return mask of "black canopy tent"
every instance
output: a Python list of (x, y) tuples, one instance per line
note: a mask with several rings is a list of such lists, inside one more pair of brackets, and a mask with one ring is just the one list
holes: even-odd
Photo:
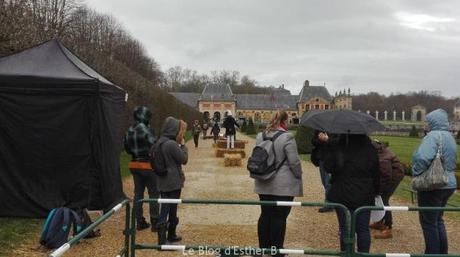
[(62, 206), (74, 208), (108, 209), (124, 197), (120, 174), (119, 159), (122, 135), (121, 123), (127, 95), (125, 91), (113, 84), (84, 63), (57, 40), (51, 40), (40, 45), (0, 59), (0, 216), (29, 217), (45, 217), (51, 208)]

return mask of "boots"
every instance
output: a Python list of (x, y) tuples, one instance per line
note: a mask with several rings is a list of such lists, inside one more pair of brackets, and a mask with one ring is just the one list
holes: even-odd
[(150, 227), (150, 224), (145, 221), (145, 219), (139, 219), (137, 222), (136, 230), (137, 229), (139, 231), (146, 229)]
[(168, 227), (168, 233), (167, 240), (172, 243), (175, 242), (181, 241), (182, 239), (181, 237), (176, 234), (176, 228), (179, 222), (179, 219), (175, 219), (177, 220), (171, 222)]
[(378, 221), (380, 222), (376, 222), (369, 225), (369, 228), (378, 230), (382, 230), (386, 227), (385, 226), (382, 221)]
[(156, 230), (157, 228), (158, 240), (158, 245), (162, 245), (166, 244), (166, 239), (167, 225), (165, 224), (158, 224)]
[(383, 230), (377, 232), (374, 236), (375, 239), (388, 239), (392, 238), (392, 229), (386, 226), (385, 227)]

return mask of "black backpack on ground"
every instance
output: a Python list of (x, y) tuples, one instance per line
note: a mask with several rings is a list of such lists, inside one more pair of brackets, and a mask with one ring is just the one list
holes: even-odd
[(267, 137), (265, 132), (262, 133), (263, 140), (258, 144), (254, 148), (252, 153), (248, 160), (247, 168), (250, 174), (250, 177), (255, 179), (262, 180), (266, 180), (270, 179), (285, 162), (286, 158), (277, 166), (276, 163), (276, 155), (274, 147), (274, 143), (277, 138), (285, 132), (283, 131), (279, 131), (272, 137)]
[(50, 249), (54, 249), (59, 247), (67, 242), (70, 231), (73, 225), (74, 234), (80, 233), (82, 226), (81, 219), (78, 214), (74, 211), (68, 208), (64, 207), (60, 207), (52, 210), (49, 214), (45, 223), (43, 227), (41, 236), (40, 240), (40, 244)]
[(153, 170), (157, 175), (162, 177), (167, 175), (167, 171), (165, 159), (164, 154), (161, 148), (162, 144), (168, 141), (162, 141), (161, 143), (158, 141), (151, 147), (150, 152), (150, 163)]
[[(86, 208), (81, 210), (76, 212), (79, 216), (81, 220), (82, 226), (82, 230), (86, 229), (89, 226), (93, 223), (88, 213), (88, 211)], [(95, 229), (91, 231), (83, 238), (88, 239), (101, 236), (100, 229)]]

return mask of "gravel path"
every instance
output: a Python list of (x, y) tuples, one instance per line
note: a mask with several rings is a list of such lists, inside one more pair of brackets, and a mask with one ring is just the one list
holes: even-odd
[[(259, 206), (201, 205), (180, 205), (178, 210), (180, 221), (178, 232), (184, 239), (180, 244), (200, 244), (238, 246), (257, 246), (257, 231), (256, 226), (259, 213)], [(249, 177), (243, 163), (244, 167), (224, 167), (222, 159), (214, 157), (214, 150), (212, 146), (212, 140), (200, 140), (200, 146), (196, 149), (192, 146), (192, 142), (188, 141), (189, 153), (189, 163), (185, 166), (186, 180), (182, 198), (209, 199), (235, 199), (258, 200), (257, 196), (253, 191), (253, 181)], [(338, 249), (337, 222), (335, 213), (318, 213), (318, 208), (306, 207), (294, 207), (288, 219), (285, 248), (298, 248), (309, 247), (319, 249)], [(423, 239), (418, 221), (418, 217), (415, 213), (401, 212), (395, 212), (394, 219), (393, 239), (387, 240), (372, 240), (371, 252), (422, 252), (424, 248)], [(102, 235), (100, 238), (84, 241), (69, 251), (65, 256), (115, 256), (122, 245), (123, 240), (122, 233), (124, 225), (124, 213), (120, 212), (101, 226)], [(295, 199), (299, 201), (309, 201), (314, 202), (323, 201), (324, 192), (321, 184), (318, 169), (308, 162), (303, 162), (304, 197)], [(460, 221), (446, 220), (451, 252), (460, 252), (460, 236), (459, 229)], [(38, 234), (10, 256), (46, 256), (46, 252), (37, 248)], [(148, 230), (137, 232), (137, 242), (154, 244), (157, 237)], [(137, 252), (136, 256), (184, 256), (178, 252), (159, 252), (146, 250)], [(245, 153), (249, 154), (254, 144), (254, 140), (244, 135), (238, 134), (238, 139), (249, 140)], [(124, 190), (128, 196), (132, 196), (133, 188), (132, 179), (124, 181)], [(392, 205), (408, 205), (407, 202), (393, 200)], [(145, 206), (144, 213), (148, 212)]]

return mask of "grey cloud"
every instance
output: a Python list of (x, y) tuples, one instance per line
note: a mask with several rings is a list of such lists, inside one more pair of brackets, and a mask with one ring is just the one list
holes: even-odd
[[(205, 73), (218, 69), (236, 70), (249, 75), (264, 85), (278, 85), (283, 83), (294, 92), (298, 92), (304, 80), (308, 79), (317, 84), (325, 82), (331, 92), (350, 86), (354, 92), (378, 91), (384, 93), (420, 90), (441, 90), (445, 96), (456, 95), (460, 73), (455, 72), (460, 68), (460, 52), (458, 45), (460, 38), (460, 1), (402, 1), (392, 0), (384, 1), (372, 0), (364, 1), (318, 0), (307, 1), (299, 0), (284, 1), (278, 0), (236, 0), (232, 1), (214, 0), (154, 0), (123, 1), (119, 0), (92, 0), (86, 2), (99, 11), (112, 14), (145, 45), (148, 50), (164, 69), (178, 65)], [(436, 31), (430, 32), (402, 26), (396, 15), (400, 12), (429, 15), (435, 17), (456, 19), (451, 22), (436, 24)]]

